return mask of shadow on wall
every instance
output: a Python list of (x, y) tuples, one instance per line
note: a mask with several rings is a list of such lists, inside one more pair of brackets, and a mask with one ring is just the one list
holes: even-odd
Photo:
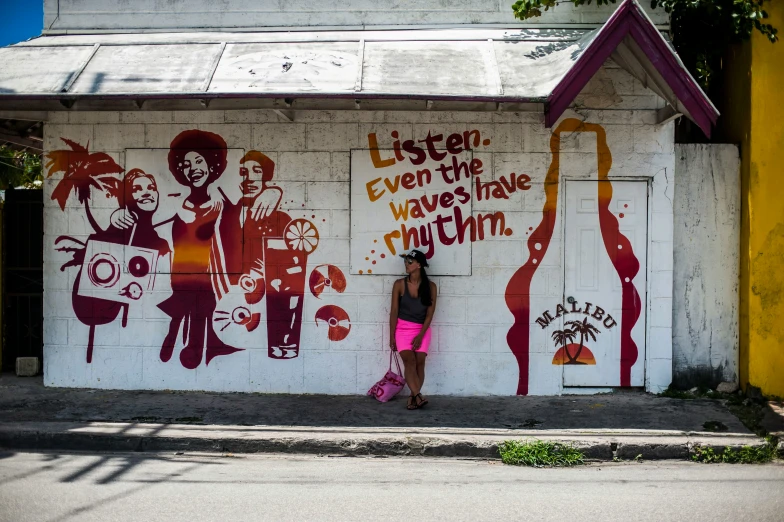
[(711, 389), (715, 389), (721, 382), (738, 380), (736, 375), (726, 376), (725, 373), (726, 364), (721, 364), (715, 368), (705, 367), (691, 367), (681, 368), (677, 370), (674, 367), (672, 386), (677, 389), (686, 390), (695, 387)]

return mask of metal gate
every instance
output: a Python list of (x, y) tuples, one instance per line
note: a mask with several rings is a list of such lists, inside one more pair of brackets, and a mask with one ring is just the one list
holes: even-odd
[(6, 191), (3, 221), (3, 331), (2, 371), (14, 371), (16, 358), (28, 356), (39, 357), (43, 363), (43, 190), (12, 189)]

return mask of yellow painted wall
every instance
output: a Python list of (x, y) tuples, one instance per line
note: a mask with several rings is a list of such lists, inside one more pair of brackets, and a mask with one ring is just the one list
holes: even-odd
[(724, 61), (721, 84), (723, 90), (718, 97), (719, 107), (721, 115), (715, 137), (716, 141), (740, 144), (741, 168), (741, 183), (742, 201), (741, 206), (740, 271), (739, 292), (740, 296), (739, 319), (739, 380), (744, 386), (748, 381), (748, 361), (749, 333), (748, 322), (749, 312), (748, 308), (749, 244), (748, 186), (750, 158), (751, 64), (751, 42), (745, 42), (729, 49), (728, 55)]
[[(751, 40), (750, 97), (750, 136), (745, 140), (747, 150), (742, 153), (743, 169), (742, 191), (743, 213), (741, 283), (741, 383), (760, 387), (765, 395), (784, 397), (784, 97), (781, 90), (784, 85), (784, 42), (772, 44), (756, 32)], [(772, 25), (784, 33), (784, 2), (775, 0), (765, 4)]]

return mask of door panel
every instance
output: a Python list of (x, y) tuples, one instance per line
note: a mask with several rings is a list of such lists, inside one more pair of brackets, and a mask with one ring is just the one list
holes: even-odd
[(598, 275), (597, 271), (598, 263), (598, 254), (597, 247), (599, 243), (597, 240), (597, 231), (591, 228), (581, 228), (579, 231), (579, 244), (580, 260), (578, 268), (580, 274), (578, 287), (582, 290), (590, 290), (594, 291), (598, 289)]
[[(647, 222), (647, 183), (642, 181), (567, 181), (565, 189), (565, 214), (564, 233), (565, 263), (564, 294), (566, 313), (562, 316), (564, 337), (563, 386), (621, 386), (622, 325), (624, 318), (631, 327), (631, 340), (636, 347), (637, 355), (631, 370), (631, 386), (644, 386), (645, 313)], [(618, 253), (623, 247), (622, 235), (630, 241), (634, 257), (639, 263), (639, 269), (627, 291), (636, 290), (639, 300), (628, 297), (624, 308), (624, 287), (614, 263), (629, 262), (628, 252)], [(611, 182), (612, 192), (604, 234), (600, 222), (600, 186), (605, 194), (608, 186)], [(636, 312), (640, 314), (635, 322), (633, 318)], [(617, 231), (612, 218), (618, 223)]]

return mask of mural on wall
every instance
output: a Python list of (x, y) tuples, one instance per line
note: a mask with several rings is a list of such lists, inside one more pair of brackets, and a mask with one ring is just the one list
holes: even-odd
[(351, 161), (352, 218), (351, 223), (351, 273), (398, 275), (400, 270), (397, 254), (415, 248), (422, 250), (430, 261), (433, 275), (471, 275), (471, 243), (495, 237), (508, 237), (514, 234), (502, 211), (472, 214), (472, 201), (507, 200), (515, 192), (529, 190), (531, 178), (526, 174), (513, 172), (493, 181), (481, 159), (473, 157), (473, 153), (490, 147), (491, 139), (476, 129), (444, 135), (431, 132), (417, 140), (401, 140), (398, 130), (393, 130), (384, 140), (393, 146), (388, 150), (380, 150), (377, 133), (368, 133), (368, 150), (352, 150)]
[[(351, 163), (352, 204), (351, 257), (352, 274), (399, 274), (395, 254), (413, 248), (421, 248), (432, 261), (432, 272), (438, 275), (469, 275), (471, 267), (470, 243), (487, 239), (513, 237), (517, 231), (510, 227), (503, 211), (472, 213), (472, 202), (509, 199), (515, 192), (531, 190), (531, 176), (522, 172), (496, 173), (495, 180), (480, 160), (472, 154), (489, 146), (492, 141), (475, 129), (448, 135), (429, 133), (416, 139), (402, 140), (398, 131), (394, 130), (386, 136), (368, 133), (368, 150), (352, 150)], [(552, 134), (550, 147), (553, 158), (544, 183), (545, 199), (540, 223), (527, 231), (528, 260), (513, 274), (506, 287), (505, 301), (515, 320), (506, 338), (519, 367), (518, 394), (527, 394), (530, 368), (532, 281), (546, 254), (555, 232), (560, 178), (560, 138), (562, 133), (589, 132), (597, 136), (598, 172), (598, 193), (598, 221), (604, 246), (620, 282), (622, 296), (620, 338), (620, 386), (631, 386), (631, 369), (638, 357), (638, 347), (630, 334), (642, 310), (641, 299), (632, 281), (641, 268), (628, 238), (620, 232), (618, 219), (610, 210), (613, 189), (608, 177), (612, 160), (603, 127), (572, 119), (563, 121)], [(595, 342), (602, 328), (609, 330), (617, 324), (616, 319), (596, 305), (585, 303), (579, 313), (590, 314), (590, 318), (565, 318), (570, 311), (561, 303), (556, 309), (556, 318), (562, 317), (563, 327), (551, 334), (556, 350), (551, 364), (596, 366), (596, 356), (586, 344)], [(391, 145), (385, 150), (378, 141)]]
[[(161, 362), (193, 369), (244, 350), (266, 348), (269, 360), (293, 359), (300, 355), (303, 321), (312, 321), (316, 332), (333, 342), (345, 341), (353, 330), (350, 316), (329, 300), (347, 291), (347, 278), (339, 266), (312, 262), (321, 240), (315, 214), (297, 211), (300, 201), (284, 201), (284, 190), (274, 185), (276, 163), (258, 150), (230, 149), (220, 135), (198, 129), (180, 132), (166, 149), (126, 149), (124, 169), (113, 157), (66, 139), (67, 149), (48, 152), (47, 176), (61, 175), (51, 194), (62, 210), (83, 218), (89, 234), (57, 236), (55, 248), (71, 257), (60, 267), (72, 283), (71, 301), (75, 317), (88, 328), (87, 361), (91, 363), (96, 344), (106, 345), (103, 327), (138, 329), (138, 318), (154, 319), (153, 339)], [(364, 275), (401, 274), (399, 253), (418, 247), (432, 260), (433, 274), (470, 275), (473, 243), (497, 238), (528, 247), (527, 259), (510, 261), (514, 275), (487, 293), (501, 292), (514, 321), (505, 338), (519, 370), (516, 393), (528, 394), (532, 336), (544, 337), (534, 352), (546, 349), (549, 370), (569, 372), (608, 368), (622, 386), (630, 386), (630, 373), (638, 358), (639, 337), (631, 337), (643, 308), (634, 281), (641, 267), (628, 238), (628, 225), (621, 234), (617, 215), (610, 211), (614, 188), (608, 177), (613, 162), (603, 128), (596, 125), (565, 119), (550, 137), (551, 162), (545, 179), (542, 215), (532, 214), (521, 194), (532, 189), (531, 176), (523, 172), (495, 171), (482, 163), (492, 140), (476, 129), (444, 135), (433, 132), (404, 141), (396, 130), (384, 135), (368, 133), (367, 149), (351, 151), (351, 272)], [(587, 190), (597, 203), (591, 209), (597, 249), (606, 252), (613, 265), (603, 264), (617, 291), (618, 301), (605, 308), (603, 298), (547, 304), (542, 296), (552, 296), (553, 266), (561, 266), (557, 234), (561, 134), (583, 132), (597, 135), (598, 183)], [(520, 231), (515, 223), (534, 215), (539, 224)], [(320, 304), (305, 318), (305, 298)], [(539, 271), (549, 248), (548, 270)], [(616, 194), (614, 205), (626, 207)]]
[[(309, 280), (310, 291), (314, 297), (321, 299), (322, 295), (330, 292), (343, 293), (347, 286), (346, 278), (342, 271), (336, 266), (328, 264), (323, 264), (315, 267), (311, 273)], [(349, 335), (351, 327), (350, 318), (342, 308), (334, 305), (325, 305), (318, 310), (315, 316), (316, 325), (319, 326), (322, 321), (327, 324), (328, 338), (332, 341), (341, 341)]]
[[(560, 142), (562, 133), (588, 132), (596, 134), (598, 165), (598, 180), (607, 183), (597, 183), (598, 197), (598, 215), (601, 233), (605, 248), (618, 276), (622, 290), (622, 306), (620, 342), (620, 386), (631, 386), (631, 369), (638, 357), (638, 349), (631, 332), (642, 311), (641, 299), (632, 281), (640, 269), (640, 264), (634, 253), (629, 239), (620, 232), (618, 219), (609, 209), (612, 198), (612, 183), (607, 179), (613, 162), (604, 129), (600, 125), (587, 123), (574, 119), (564, 119), (551, 135), (550, 144), (552, 159), (545, 180), (545, 201), (542, 211), (542, 219), (527, 241), (528, 259), (514, 274), (507, 284), (505, 298), (507, 306), (514, 316), (514, 322), (507, 335), (507, 342), (518, 363), (519, 375), (517, 394), (528, 395), (530, 359), (530, 310), (531, 282), (552, 240), (556, 222), (560, 168)], [(562, 346), (552, 361), (555, 365), (560, 351), (560, 361), (567, 360), (563, 364), (586, 364), (588, 353), (583, 345), (587, 336), (595, 340), (595, 333), (585, 318), (579, 325), (577, 321), (566, 322), (569, 332), (561, 331), (556, 342)], [(580, 342), (575, 353), (571, 349), (571, 334), (580, 334)]]
[[(88, 363), (92, 361), (95, 327), (110, 323), (122, 312), (122, 324), (126, 326), (130, 295), (139, 297), (140, 286), (132, 286), (129, 282), (124, 288), (118, 285), (121, 273), (117, 258), (125, 260), (124, 251), (116, 252), (92, 252), (100, 249), (100, 244), (124, 245), (124, 232), (114, 228), (101, 229), (91, 211), (90, 204), (93, 189), (125, 202), (125, 185), (116, 176), (124, 171), (107, 153), (90, 153), (87, 147), (63, 138), (70, 149), (49, 152), (45, 166), (49, 176), (57, 172), (64, 172), (63, 178), (53, 190), (51, 198), (65, 211), (69, 197), (73, 192), (80, 203), (84, 205), (86, 218), (95, 232), (84, 241), (67, 236), (58, 237), (55, 242), (56, 249), (69, 254), (73, 257), (60, 268), (64, 271), (67, 267), (80, 267), (75, 280), (72, 302), (74, 312), (79, 320), (89, 327), (89, 341), (86, 358)], [(88, 252), (95, 261), (91, 276), (82, 269), (85, 257)], [(93, 288), (93, 292), (81, 291), (81, 282), (84, 277), (86, 284)], [(91, 242), (99, 242), (96, 249)]]
[[(65, 235), (55, 239), (55, 248), (72, 256), (60, 269), (78, 268), (72, 291), (72, 305), (77, 319), (89, 328), (87, 363), (92, 361), (96, 327), (114, 322), (121, 313), (121, 327), (127, 327), (129, 307), (158, 307), (170, 320), (161, 340), (160, 361), (168, 362), (178, 347), (180, 364), (191, 370), (218, 357), (267, 344), (269, 359), (292, 359), (299, 355), (303, 307), (307, 281), (313, 296), (320, 299), (326, 288), (339, 293), (346, 289), (346, 278), (338, 267), (319, 264), (307, 278), (308, 256), (318, 248), (319, 234), (316, 225), (305, 217), (295, 218), (280, 209), (283, 190), (272, 185), (275, 163), (259, 151), (247, 151), (236, 164), (230, 164), (227, 145), (221, 136), (205, 131), (187, 130), (175, 137), (167, 153), (166, 162), (152, 173), (134, 167), (126, 172), (106, 153), (89, 153), (88, 147), (63, 139), (70, 148), (47, 153), (47, 176), (64, 173), (51, 194), (64, 212), (71, 194), (75, 194), (93, 231), (85, 240)], [(344, 310), (334, 305), (324, 305), (313, 320), (328, 324), (326, 335), (332, 341), (344, 340), (350, 332), (350, 319)], [(118, 203), (108, 226), (100, 226), (89, 203), (98, 193)]]

